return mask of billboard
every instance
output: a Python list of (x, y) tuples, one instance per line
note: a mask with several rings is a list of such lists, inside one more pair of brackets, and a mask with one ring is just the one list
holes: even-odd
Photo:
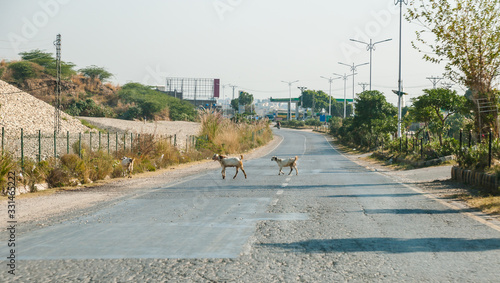
[(184, 78), (166, 77), (165, 91), (168, 92), (180, 94), (180, 98), (181, 97), (186, 100), (212, 100), (219, 97), (220, 93), (220, 79), (200, 78)]

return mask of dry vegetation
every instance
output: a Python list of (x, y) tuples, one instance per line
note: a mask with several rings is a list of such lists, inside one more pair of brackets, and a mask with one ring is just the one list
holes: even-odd
[[(125, 176), (119, 161), (122, 156), (135, 158), (133, 174), (155, 171), (173, 165), (206, 159), (212, 156), (214, 152), (219, 153), (241, 153), (265, 144), (272, 139), (272, 132), (267, 121), (237, 124), (221, 116), (218, 112), (205, 111), (200, 114), (201, 126), (201, 134), (196, 139), (196, 146), (181, 150), (170, 143), (170, 141), (154, 134), (142, 134), (132, 142), (132, 149), (122, 150), (112, 154), (108, 154), (104, 151), (91, 151), (87, 144), (73, 144), (73, 153), (64, 155), (58, 159), (52, 158), (38, 163), (31, 160), (24, 160), (24, 174), (19, 182), (29, 187), (32, 192), (36, 191), (35, 183), (48, 183), (49, 187), (64, 187), (90, 183), (100, 180)], [(21, 171), (20, 162), (12, 159), (12, 157), (7, 153), (0, 156), (0, 183), (3, 187), (7, 173), (12, 170)]]

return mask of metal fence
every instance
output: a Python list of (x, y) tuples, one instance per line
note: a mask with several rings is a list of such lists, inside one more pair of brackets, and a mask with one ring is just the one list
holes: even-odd
[[(38, 162), (51, 157), (59, 157), (65, 154), (73, 153), (81, 156), (82, 150), (98, 151), (101, 150), (110, 154), (114, 154), (130, 152), (139, 153), (143, 149), (153, 143), (152, 135), (147, 134), (143, 134), (142, 139), (140, 133), (97, 132), (75, 133), (65, 132), (55, 133), (47, 133), (40, 130), (35, 133), (26, 133), (21, 129), (17, 131), (6, 133), (6, 129), (2, 126), (1, 133), (1, 153), (10, 153), (14, 157), (22, 160), (31, 159)], [(179, 141), (177, 135), (156, 135), (153, 141), (164, 140), (181, 151), (187, 151), (195, 146), (196, 140), (196, 136), (187, 136), (185, 141)]]

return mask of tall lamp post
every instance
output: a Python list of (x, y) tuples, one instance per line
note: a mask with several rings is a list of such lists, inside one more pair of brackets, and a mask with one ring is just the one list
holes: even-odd
[[(302, 104), (303, 99), (302, 99), (304, 91), (305, 89), (306, 91), (307, 87), (300, 86), (296, 88), (300, 89), (301, 93), (301, 105), (303, 108), (303, 102)], [(296, 119), (298, 118), (297, 116)], [(298, 113), (297, 111), (296, 113)]]
[(344, 65), (350, 67), (353, 74), (353, 97), (353, 114), (355, 114), (354, 102), (355, 94), (355, 85), (354, 78), (355, 72), (357, 67), (369, 64), (369, 62), (356, 65), (353, 63), (351, 67), (351, 65), (340, 62), (338, 62), (339, 64)]
[[(346, 98), (346, 82), (349, 76), (353, 76), (356, 74), (345, 75), (347, 74), (342, 75), (334, 73), (333, 74), (337, 76), (341, 76), (344, 81), (344, 120), (346, 117), (346, 107), (347, 103)], [(354, 101), (353, 102), (354, 104)]]
[(376, 50), (375, 49), (375, 45), (384, 42), (390, 41), (393, 39), (388, 39), (372, 43), (372, 39), (370, 39), (370, 43), (368, 43), (361, 41), (353, 39), (349, 39), (352, 41), (364, 44), (368, 45), (367, 46), (366, 48), (370, 51), (370, 74), (369, 89), (371, 92), (372, 88), (372, 51)]
[(401, 72), (402, 72), (401, 68), (402, 62), (401, 50), (402, 42), (402, 7), (403, 3), (408, 5), (408, 0), (395, 0), (395, 5), (399, 4), (400, 6), (400, 17), (399, 38), (399, 68), (398, 89), (398, 94), (397, 92), (398, 98), (398, 138), (402, 137), (401, 129), (402, 111), (402, 94), (403, 96), (402, 83)]
[(331, 97), (332, 99), (331, 93), (331, 89), (332, 81), (337, 79), (341, 79), (343, 77), (338, 77), (336, 78), (320, 76), (320, 77), (328, 80), (329, 82), (329, 114), (331, 117)]
[(298, 82), (298, 80), (294, 81), (286, 82), (288, 81), (281, 81), (288, 84), (289, 86), (289, 99), (288, 116), (288, 121), (292, 120), (291, 119), (291, 85), (294, 83)]

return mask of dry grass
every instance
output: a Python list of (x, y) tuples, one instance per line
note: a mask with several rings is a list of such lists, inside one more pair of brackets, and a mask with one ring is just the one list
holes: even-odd
[(204, 147), (220, 154), (231, 154), (244, 152), (266, 143), (272, 139), (272, 133), (266, 120), (261, 120), (257, 122), (247, 123), (235, 123), (228, 119), (223, 117), (220, 112), (206, 110), (200, 113), (200, 119), (201, 127), (200, 136), (206, 138), (206, 143)]
[(489, 196), (487, 197), (471, 197), (466, 200), (468, 204), (472, 207), (479, 209), (487, 214), (500, 215), (500, 196)]

